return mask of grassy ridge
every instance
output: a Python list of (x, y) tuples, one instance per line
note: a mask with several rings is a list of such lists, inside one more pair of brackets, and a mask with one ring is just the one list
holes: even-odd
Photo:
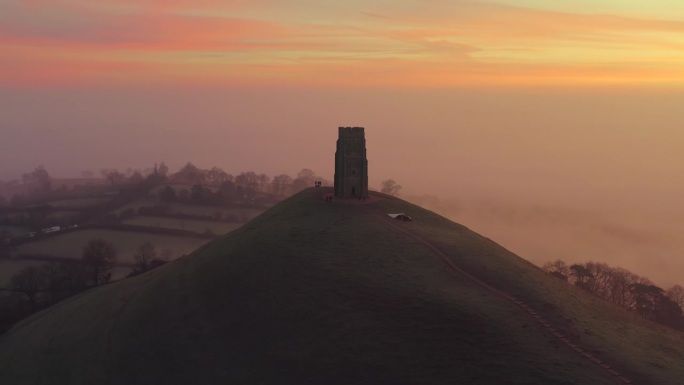
[[(466, 228), (399, 200), (390, 199), (362, 208), (356, 205), (328, 204), (317, 198), (315, 188), (292, 197), (241, 228), (186, 257), (144, 275), (90, 291), (28, 318), (0, 340), (0, 382), (18, 384), (158, 383), (177, 384), (195, 383), (334, 384), (461, 384), (612, 384), (612, 378), (541, 332), (532, 319), (513, 304), (456, 275), (426, 247), (371, 218), (389, 212), (405, 211), (417, 220), (407, 224), (440, 247), (475, 271), (539, 305), (546, 303), (562, 311), (571, 311), (553, 303), (575, 298), (578, 306), (590, 299), (554, 282), (533, 266)], [(655, 326), (627, 317), (629, 327), (644, 333), (655, 333)], [(639, 371), (656, 383), (669, 383), (666, 377)], [(608, 314), (592, 316), (611, 321), (619, 314)], [(669, 367), (662, 371), (675, 375), (677, 369)], [(602, 340), (588, 340), (600, 349)], [(550, 288), (560, 293), (543, 294)], [(624, 358), (624, 364), (636, 364)]]

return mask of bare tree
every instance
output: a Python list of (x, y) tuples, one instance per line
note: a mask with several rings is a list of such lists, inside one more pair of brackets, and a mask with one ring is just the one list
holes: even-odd
[(565, 278), (575, 285), (584, 289), (608, 301), (635, 312), (645, 318), (679, 329), (684, 328), (684, 320), (682, 316), (682, 305), (684, 305), (684, 288), (677, 285), (666, 292), (652, 283), (647, 278), (639, 276), (625, 269), (611, 267), (605, 263), (589, 262), (585, 264), (574, 264), (568, 268), (564, 261), (558, 260), (544, 264), (544, 269), (552, 274)]
[(611, 296), (610, 290), (611, 288), (610, 281), (612, 277), (611, 273), (613, 269), (605, 263), (589, 262), (586, 265), (587, 269), (591, 272), (591, 276), (587, 284), (589, 290), (600, 297), (607, 299)]
[(557, 259), (557, 260), (550, 262), (545, 263), (542, 268), (546, 271), (549, 272), (557, 272), (562, 274), (566, 276), (568, 276), (570, 271), (568, 266), (563, 260)]
[(52, 303), (81, 291), (86, 287), (84, 267), (80, 261), (76, 260), (65, 260), (57, 262), (53, 261), (41, 266), (41, 271), (45, 280), (45, 288), (46, 294), (45, 299)]
[(168, 185), (167, 185), (158, 193), (159, 199), (159, 200), (165, 203), (168, 203), (173, 202), (177, 200), (177, 197), (175, 189)]
[(314, 182), (317, 180), (316, 175), (314, 171), (305, 168), (300, 171), (297, 176), (292, 182), (292, 189), (294, 193), (298, 192), (308, 187), (314, 186)]
[(42, 164), (36, 168), (32, 172), (23, 174), (22, 177), (23, 182), (27, 184), (33, 184), (37, 185), (39, 191), (48, 192), (51, 188), (52, 180), (48, 173)]
[(274, 195), (280, 196), (284, 196), (289, 187), (292, 183), (292, 178), (286, 174), (282, 174), (274, 177), (272, 181), (272, 191)]
[(556, 261), (550, 262), (545, 263), (542, 267), (543, 269), (552, 275), (565, 281), (567, 281), (569, 276), (570, 270), (568, 266), (563, 260), (557, 259)]
[(193, 165), (190, 161), (173, 176), (173, 180), (177, 182), (195, 184), (200, 184), (204, 182), (205, 176), (204, 171)]
[(311, 185), (315, 182), (316, 176), (315, 172), (310, 169), (305, 168), (300, 171), (297, 175), (297, 179), (300, 179), (306, 182), (307, 186)]
[(168, 172), (168, 166), (162, 161), (157, 168), (155, 164), (155, 173), (164, 177), (167, 176)]
[(59, 262), (60, 276), (60, 285), (69, 295), (74, 294), (83, 290), (87, 287), (87, 283), (89, 274), (87, 267), (81, 260), (64, 260)]
[(258, 175), (259, 191), (262, 192), (262, 193), (266, 191), (266, 187), (269, 183), (270, 178), (265, 174), (260, 174)]
[(608, 300), (622, 307), (628, 308), (632, 305), (633, 301), (630, 288), (632, 284), (636, 283), (640, 278), (639, 276), (623, 268), (614, 268), (611, 273), (610, 286), (610, 296)]
[(130, 182), (137, 184), (141, 183), (143, 180), (144, 179), (141, 173), (142, 172), (135, 170), (129, 178)]
[(381, 193), (382, 193), (394, 196), (398, 195), (399, 191), (401, 190), (402, 186), (397, 184), (393, 179), (389, 179), (384, 181), (381, 183)]
[(680, 306), (680, 308), (684, 309), (684, 287), (683, 287), (679, 285), (674, 285), (674, 286), (667, 290), (666, 294), (668, 298), (669, 298)]
[(232, 176), (220, 168), (216, 167), (211, 167), (213, 168), (206, 172), (206, 182), (210, 185), (217, 186), (228, 180), (232, 179)]
[(115, 169), (102, 169), (101, 171), (101, 175), (106, 179), (107, 179), (112, 186), (118, 185), (122, 183), (126, 180), (126, 176)]
[(113, 244), (101, 238), (91, 239), (86, 245), (83, 250), (82, 259), (90, 274), (91, 284), (96, 285), (108, 282), (111, 276), (110, 270), (112, 269), (116, 261), (117, 252)]
[(24, 268), (12, 276), (10, 283), (12, 289), (18, 292), (25, 294), (28, 298), (32, 308), (35, 306), (37, 294), (45, 288), (46, 282), (45, 276), (39, 266), (29, 266)]
[(140, 245), (134, 254), (134, 258), (136, 265), (134, 269), (140, 272), (147, 271), (150, 267), (152, 261), (156, 259), (157, 255), (156, 249), (154, 247), (149, 241), (145, 243)]
[(574, 264), (570, 266), (570, 275), (574, 277), (574, 283), (575, 285), (584, 289), (589, 289), (589, 281), (593, 275), (591, 271), (584, 265), (580, 264)]
[(243, 172), (239, 174), (239, 175), (235, 177), (235, 181), (236, 185), (241, 186), (245, 188), (250, 188), (254, 189), (258, 188), (259, 178), (257, 174), (251, 171)]

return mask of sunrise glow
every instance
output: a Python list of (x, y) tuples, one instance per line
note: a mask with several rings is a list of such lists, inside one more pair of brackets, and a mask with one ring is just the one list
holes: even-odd
[(543, 2), (423, 1), (321, 2), (309, 0), (286, 2), (264, 1), (162, 1), (8, 0), (0, 4), (0, 84), (11, 85), (157, 83), (189, 84), (423, 86), (502, 85), (643, 84), (671, 85), (684, 82), (684, 7), (674, 8), (664, 1), (649, 2), (649, 10), (635, 2), (575, 2), (565, 1)]

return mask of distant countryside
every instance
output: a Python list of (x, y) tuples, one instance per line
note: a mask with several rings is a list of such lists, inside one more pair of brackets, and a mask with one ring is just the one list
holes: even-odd
[(42, 165), (24, 174), (21, 180), (0, 183), (0, 315), (0, 332), (25, 316), (68, 296), (99, 284), (122, 279), (185, 256), (214, 239), (238, 228), (281, 200), (319, 181), (330, 184), (308, 169), (303, 169), (296, 176), (280, 175), (272, 177), (250, 171), (232, 175), (217, 167), (202, 169), (190, 163), (173, 173), (163, 162), (144, 170), (101, 170), (98, 175), (90, 171), (84, 171), (80, 178), (54, 179)]

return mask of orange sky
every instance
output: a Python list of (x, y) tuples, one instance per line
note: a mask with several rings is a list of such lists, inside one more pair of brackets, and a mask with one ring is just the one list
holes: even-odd
[[(404, 196), (430, 194), (465, 208), (449, 214), (538, 263), (558, 256), (578, 261), (601, 260), (650, 273), (669, 285), (684, 278), (684, 204), (682, 107), (684, 103), (684, 3), (665, 0), (503, 0), (491, 2), (458, 0), (391, 1), (159, 0), (2, 0), (0, 6), (0, 179), (13, 178), (43, 163), (54, 176), (75, 176), (85, 169), (144, 167), (163, 160), (176, 169), (189, 160), (203, 167), (219, 166), (232, 173), (249, 170), (270, 174), (295, 173), (306, 166), (331, 180), (337, 126), (366, 126), (372, 187), (391, 177), (404, 186)], [(576, 221), (576, 209), (588, 220)], [(507, 209), (520, 213), (512, 221)]]
[(310, 0), (286, 1), (165, 1), (5, 0), (0, 6), (0, 84), (42, 86), (76, 84), (207, 84), (348, 86), (353, 85), (411, 86), (512, 85), (681, 84), (684, 80), (684, 8), (665, 0), (648, 2), (657, 12), (645, 10), (633, 1), (573, 2), (504, 1), (494, 2), (454, 0), (410, 1), (349, 1), (340, 4)]

